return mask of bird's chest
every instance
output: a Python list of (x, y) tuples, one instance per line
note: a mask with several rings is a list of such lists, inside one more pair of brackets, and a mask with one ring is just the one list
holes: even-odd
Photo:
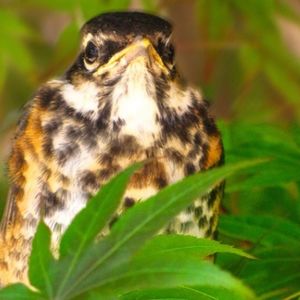
[[(163, 124), (158, 121), (159, 112), (157, 107), (150, 95), (145, 89), (141, 89), (130, 80), (127, 84), (128, 90), (123, 88), (114, 92), (112, 106), (103, 107), (102, 112), (110, 112), (106, 113), (93, 114), (92, 119), (82, 117), (82, 114), (74, 113), (74, 104), (68, 100), (69, 94), (64, 93), (65, 101), (71, 109), (47, 118), (43, 125), (47, 138), (47, 144), (51, 145), (51, 158), (49, 163), (51, 171), (43, 188), (45, 195), (45, 221), (53, 232), (53, 239), (57, 240), (75, 216), (86, 204), (91, 195), (95, 194), (99, 188), (117, 173), (135, 162), (148, 161), (142, 170), (131, 180), (120, 206), (120, 212), (133, 204), (154, 194), (167, 185), (175, 182), (200, 169), (201, 150), (197, 139), (191, 138), (189, 143), (184, 142), (176, 132), (170, 134), (167, 125), (163, 134)], [(180, 127), (180, 132), (184, 135), (196, 135), (195, 129)], [(51, 122), (55, 122), (57, 126), (51, 126)], [(47, 131), (46, 128), (55, 128)], [(109, 105), (107, 101), (105, 105)]]
[(186, 176), (184, 153), (181, 154), (182, 161), (176, 161), (176, 152), (183, 151), (183, 146), (176, 149), (177, 143), (171, 142), (163, 147), (146, 147), (136, 135), (108, 133), (96, 134), (96, 130), (90, 129), (76, 123), (65, 122), (57, 132), (52, 136), (53, 154), (52, 162), (53, 170), (45, 185), (45, 199), (49, 199), (45, 203), (45, 221), (52, 230), (54, 243), (59, 239), (62, 233), (80, 210), (85, 207), (87, 201), (106, 182), (117, 173), (135, 162), (149, 160), (145, 166), (132, 180), (120, 205), (120, 212), (133, 204), (154, 194), (165, 186)]
[[(82, 122), (67, 120), (62, 117), (59, 121), (59, 127), (56, 131), (51, 133), (48, 132), (47, 143), (51, 145), (51, 157), (43, 164), (47, 165), (48, 171), (42, 187), (41, 202), (43, 202), (45, 214), (45, 221), (53, 232), (53, 239), (58, 240), (61, 234), (66, 228), (78, 212), (83, 208), (90, 197), (97, 192), (97, 190), (115, 174), (135, 162), (146, 159), (147, 155), (140, 142), (135, 136), (131, 135), (116, 133), (110, 130), (102, 131), (98, 131), (96, 127)], [(49, 124), (44, 124), (44, 128), (51, 126)]]

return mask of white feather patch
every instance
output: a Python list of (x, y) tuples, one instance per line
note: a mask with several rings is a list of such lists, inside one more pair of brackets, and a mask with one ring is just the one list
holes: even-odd
[(96, 117), (98, 113), (98, 98), (99, 90), (97, 86), (92, 82), (86, 82), (77, 87), (71, 84), (66, 84), (62, 89), (62, 95), (66, 103), (77, 111), (83, 113), (87, 113), (91, 114), (91, 117)]
[[(122, 128), (121, 133), (135, 136), (145, 144), (148, 145), (152, 143), (154, 139), (159, 133), (159, 126), (156, 121), (156, 117), (158, 113), (158, 108), (155, 100), (152, 95), (155, 89), (151, 78), (147, 73), (145, 65), (139, 61), (135, 61), (128, 66), (123, 78), (114, 91), (113, 96), (113, 102), (112, 121), (116, 121), (120, 119), (124, 120), (126, 124)], [(141, 76), (141, 74), (146, 74), (145, 76)]]

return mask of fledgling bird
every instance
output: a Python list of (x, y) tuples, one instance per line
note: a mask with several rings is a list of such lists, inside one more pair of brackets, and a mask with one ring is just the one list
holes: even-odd
[[(135, 162), (146, 161), (144, 167), (133, 175), (117, 213), (119, 215), (129, 207), (188, 175), (220, 165), (224, 159), (221, 138), (214, 121), (209, 113), (207, 104), (197, 90), (189, 86), (180, 77), (175, 65), (174, 48), (171, 39), (172, 27), (170, 23), (158, 17), (138, 12), (119, 12), (103, 14), (92, 19), (83, 26), (80, 52), (75, 62), (60, 79), (49, 81), (39, 89), (32, 101), (27, 104), (16, 133), (9, 162), (9, 173), (11, 184), (0, 234), (0, 284), (4, 285), (20, 281), (28, 284), (27, 272), (32, 240), (41, 217), (52, 231), (52, 246), (55, 251), (62, 234), (76, 214), (83, 208), (90, 197), (115, 174)], [(167, 233), (190, 234), (199, 237), (213, 237), (216, 227), (222, 188), (220, 183), (205, 197), (198, 200), (175, 218), (163, 231)]]

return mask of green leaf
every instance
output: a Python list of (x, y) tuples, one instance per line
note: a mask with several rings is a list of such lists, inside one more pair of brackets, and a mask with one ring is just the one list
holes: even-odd
[(160, 300), (164, 299), (171, 300), (183, 300), (187, 299), (192, 300), (213, 300), (217, 299), (209, 295), (197, 290), (187, 287), (183, 287), (181, 288), (158, 289), (151, 289), (131, 292), (120, 297), (123, 300)]
[(300, 234), (300, 226), (287, 220), (275, 217), (267, 216), (261, 216), (257, 215), (255, 216), (222, 216), (220, 219), (219, 232), (225, 235), (243, 240), (247, 240), (256, 243), (267, 246), (272, 245), (280, 245), (285, 244), (300, 248), (300, 242), (299, 238)]
[(197, 238), (193, 236), (179, 235), (161, 235), (155, 237), (148, 242), (138, 253), (138, 257), (148, 257), (149, 259), (153, 256), (162, 255), (168, 254), (173, 255), (177, 254), (190, 255), (200, 258), (204, 258), (210, 255), (221, 252), (234, 254), (242, 256), (249, 258), (254, 258), (250, 255), (241, 250), (228, 245), (222, 244), (220, 242), (213, 240)]
[(122, 296), (121, 299), (124, 300), (163, 300), (161, 299), (170, 300), (217, 300), (244, 300), (244, 297), (235, 293), (231, 290), (226, 289), (222, 288), (213, 287), (195, 287), (186, 286), (182, 287), (165, 289), (150, 289), (138, 291), (131, 292)]
[[(235, 292), (235, 291), (227, 289), (228, 288), (222, 288), (204, 287), (195, 287), (194, 289), (203, 293), (208, 294), (212, 297), (217, 300), (244, 300), (244, 299), (243, 295), (240, 294)], [(256, 297), (253, 297), (253, 299), (256, 299)]]
[(3, 300), (41, 300), (43, 299), (40, 294), (33, 291), (29, 289), (29, 288), (22, 284), (14, 284), (1, 289), (0, 290), (0, 299)]
[(60, 253), (61, 257), (68, 256), (68, 265), (63, 268), (61, 276), (63, 277), (62, 282), (60, 282), (60, 289), (63, 289), (65, 284), (68, 280), (85, 250), (95, 239), (104, 226), (107, 225), (117, 207), (118, 207), (124, 193), (129, 180), (132, 175), (142, 164), (136, 164), (123, 171), (102, 187), (98, 193), (91, 199), (85, 208), (78, 213), (62, 237), (60, 248)]
[(238, 182), (234, 184), (229, 182), (226, 192), (232, 192), (242, 190), (248, 191), (254, 188), (265, 187), (278, 186), (285, 183), (293, 182), (299, 178), (299, 169), (300, 165), (296, 164), (288, 164), (285, 162), (277, 160), (278, 161), (271, 161), (270, 163), (266, 163), (263, 168), (254, 169), (249, 175), (247, 179), (243, 178), (242, 182)]
[(83, 258), (78, 264), (66, 286), (59, 296), (75, 295), (87, 290), (92, 286), (100, 286), (103, 281), (109, 280), (109, 275), (115, 268), (128, 261), (144, 244), (149, 239), (163, 227), (170, 219), (176, 215), (197, 197), (202, 196), (226, 177), (245, 168), (248, 168), (257, 163), (252, 161), (224, 167), (188, 177), (182, 181), (165, 188), (156, 195), (143, 202), (136, 205), (123, 214), (113, 227), (110, 235), (88, 249)]
[(300, 273), (299, 269), (300, 259), (300, 247), (296, 248), (289, 245), (285, 245), (283, 246), (276, 246), (264, 248), (258, 248), (254, 253), (260, 258), (255, 263), (247, 261), (241, 271), (240, 276), (260, 294), (263, 293), (270, 292), (276, 289), (286, 289), (286, 291), (296, 291), (299, 286), (300, 280)]
[(112, 291), (115, 293), (125, 293), (131, 290), (154, 287), (156, 288), (173, 287), (177, 287), (181, 285), (191, 285), (225, 288), (234, 291), (239, 294), (243, 295), (244, 299), (252, 299), (254, 295), (243, 283), (228, 273), (220, 269), (214, 264), (191, 257), (186, 259), (182, 256), (163, 254), (149, 260), (147, 257), (133, 259), (133, 261), (116, 269), (112, 276), (103, 281), (98, 288), (99, 293), (108, 294)]
[[(297, 292), (293, 293), (294, 294), (290, 294), (284, 299), (287, 300), (294, 300), (295, 299), (299, 300), (300, 296), (300, 291), (298, 288)], [(296, 298), (297, 297), (299, 298)]]
[(51, 299), (53, 293), (50, 274), (49, 269), (50, 264), (54, 262), (54, 259), (50, 250), (51, 236), (50, 230), (42, 221), (38, 226), (37, 231), (33, 240), (32, 245), (32, 250), (31, 255), (29, 261), (29, 276), (31, 284), (40, 289), (40, 291), (45, 292)]
[(222, 129), (222, 133), (224, 133), (225, 151), (227, 153), (226, 158), (227, 162), (236, 161), (240, 159), (264, 157), (271, 159), (262, 166), (257, 166), (249, 169), (247, 177), (243, 176), (242, 180), (237, 180), (234, 182), (227, 182), (226, 192), (232, 192), (238, 190), (244, 190), (248, 191), (254, 188), (280, 185), (284, 183), (292, 182), (299, 179), (300, 157), (300, 149), (297, 144), (297, 140), (286, 132), (277, 127), (265, 124), (255, 124), (236, 123), (227, 125), (223, 124)]

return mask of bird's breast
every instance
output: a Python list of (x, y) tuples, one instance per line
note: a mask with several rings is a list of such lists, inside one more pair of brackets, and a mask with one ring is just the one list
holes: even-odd
[(126, 135), (134, 136), (146, 146), (150, 146), (159, 135), (161, 129), (158, 120), (159, 111), (155, 97), (155, 89), (152, 76), (144, 70), (144, 66), (137, 63), (129, 66), (118, 84), (114, 90), (112, 96), (112, 113), (111, 117), (113, 123), (121, 119), (122, 125), (120, 133)]

